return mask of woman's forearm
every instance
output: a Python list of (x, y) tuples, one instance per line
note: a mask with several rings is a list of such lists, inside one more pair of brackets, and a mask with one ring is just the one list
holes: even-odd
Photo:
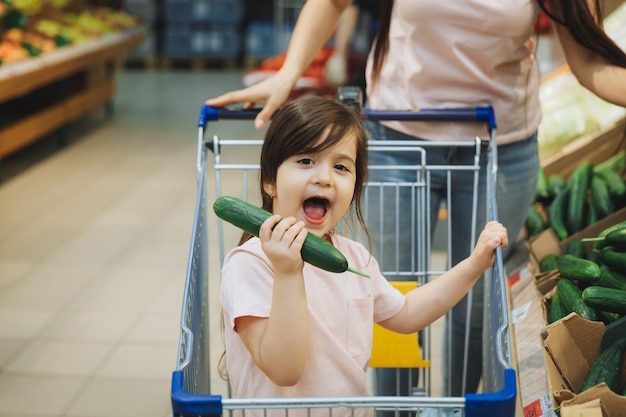
[(334, 32), (341, 14), (350, 3), (350, 0), (307, 0), (302, 8), (292, 35), (284, 63), (281, 70), (284, 76), (289, 78), (294, 83), (310, 64), (318, 52)]

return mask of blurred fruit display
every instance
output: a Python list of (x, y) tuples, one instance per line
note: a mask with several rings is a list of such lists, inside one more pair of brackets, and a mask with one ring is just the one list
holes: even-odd
[(0, 0), (0, 66), (26, 59), (61, 47), (80, 43), (139, 26), (139, 20), (124, 11), (100, 6), (91, 6), (88, 2), (81, 0)]

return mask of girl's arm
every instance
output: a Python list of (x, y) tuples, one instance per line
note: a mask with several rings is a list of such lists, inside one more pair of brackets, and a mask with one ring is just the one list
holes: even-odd
[[(580, 84), (602, 99), (617, 105), (626, 106), (626, 68), (611, 63), (596, 52), (583, 46), (577, 42), (563, 25), (555, 23), (556, 32), (563, 50), (567, 63)], [(551, 1), (550, 5), (555, 14), (560, 17), (557, 2)], [(593, 1), (588, 1), (592, 16), (596, 15), (595, 5)], [(594, 34), (587, 34), (588, 37)]]
[(318, 52), (334, 32), (337, 22), (344, 9), (350, 4), (351, 0), (307, 0), (304, 5), (299, 15), (290, 41), (285, 60), (280, 70), (274, 75), (259, 83), (244, 89), (230, 92), (215, 98), (207, 100), (206, 105), (221, 107), (236, 103), (245, 103), (245, 107), (249, 108), (257, 104), (264, 104), (263, 110), (258, 114), (255, 120), (255, 126), (260, 129), (268, 122), (273, 114), (287, 99), (297, 80), (310, 64)]
[(474, 250), (470, 256), (439, 277), (424, 285), (418, 287), (407, 294), (403, 309), (397, 314), (389, 319), (379, 323), (384, 327), (396, 332), (408, 334), (418, 331), (429, 325), (445, 314), (460, 301), (476, 282), (483, 272), (490, 268), (494, 261), (496, 246), (507, 247), (508, 241), (506, 229), (500, 223), (492, 221), (487, 224), (479, 237)]
[(307, 301), (302, 270), (304, 264), (300, 252), (307, 233), (303, 222), (298, 222), (293, 218), (287, 218), (281, 221), (280, 216), (274, 215), (264, 222), (259, 233), (263, 250), (269, 258), (275, 271), (271, 310), (268, 318), (250, 317), (241, 317), (236, 319), (235, 324), (238, 333), (257, 365), (274, 384), (281, 386), (291, 386), (298, 382), (305, 368), (309, 350), (309, 334)]

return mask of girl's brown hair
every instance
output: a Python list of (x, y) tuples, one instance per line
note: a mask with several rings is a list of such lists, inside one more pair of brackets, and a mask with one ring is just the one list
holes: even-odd
[[(362, 208), (362, 196), (367, 178), (368, 151), (367, 146), (367, 134), (363, 125), (363, 120), (360, 113), (354, 109), (346, 106), (334, 99), (318, 96), (306, 96), (290, 102), (280, 109), (274, 117), (266, 133), (261, 151), (260, 162), (260, 191), (262, 198), (262, 208), (272, 213), (272, 199), (264, 190), (263, 184), (275, 184), (278, 168), (286, 160), (295, 155), (320, 152), (334, 146), (348, 136), (356, 137), (357, 141), (356, 168), (356, 181), (352, 202), (355, 214), (359, 223), (367, 235)], [(241, 239), (240, 244), (248, 240), (252, 235), (244, 233)], [(327, 134), (326, 138), (320, 142), (320, 138)]]
[[(556, 23), (564, 26), (575, 40), (588, 49), (597, 53), (611, 63), (626, 68), (626, 54), (604, 31), (602, 26), (603, 16), (603, 8), (599, 0), (594, 0), (594, 11), (590, 7), (586, 0), (537, 0), (539, 7)], [(373, 57), (373, 65), (371, 78), (373, 85), (378, 81), (381, 69), (389, 48), (389, 32), (393, 0), (382, 0), (379, 22), (379, 29), (375, 38)]]

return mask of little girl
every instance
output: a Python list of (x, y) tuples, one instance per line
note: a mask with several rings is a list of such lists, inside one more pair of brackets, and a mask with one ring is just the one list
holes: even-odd
[[(484, 271), (492, 266), (495, 247), (508, 245), (506, 229), (498, 222), (489, 222), (480, 235), (472, 254), (443, 275), (405, 295), (396, 290), (381, 274), (377, 262), (363, 245), (335, 233), (336, 225), (348, 213), (354, 213), (364, 229), (361, 199), (367, 175), (367, 136), (359, 113), (332, 99), (314, 96), (297, 99), (284, 106), (276, 115), (268, 129), (261, 151), (260, 189), (264, 208), (274, 214), (262, 224), (258, 238), (244, 235), (241, 244), (229, 252), (224, 261), (221, 294), (225, 327), (226, 367), (234, 398), (339, 397), (368, 396), (366, 374), (371, 353), (373, 322), (400, 333), (413, 333), (432, 323), (453, 307), (470, 289)], [(344, 253), (350, 266), (369, 274), (369, 279), (350, 272), (330, 273), (304, 262), (300, 253), (307, 231), (324, 238)]]

